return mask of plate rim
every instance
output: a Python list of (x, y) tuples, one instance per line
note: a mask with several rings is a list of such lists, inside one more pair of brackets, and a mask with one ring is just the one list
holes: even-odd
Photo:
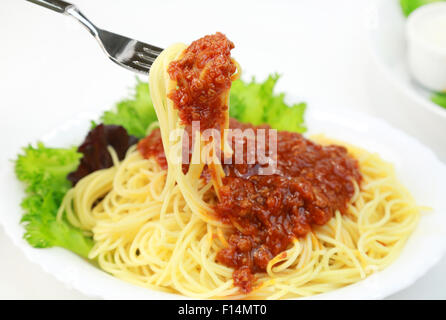
[[(87, 287), (80, 279), (66, 277), (63, 273), (59, 272), (54, 273), (49, 265), (40, 259), (38, 251), (43, 249), (37, 249), (30, 246), (22, 237), (18, 238), (15, 234), (10, 231), (0, 215), (0, 224), (4, 229), (6, 234), (25, 256), (31, 262), (39, 266), (47, 273), (54, 277), (59, 281), (67, 286), (75, 289), (88, 297), (108, 299), (187, 299), (192, 299), (182, 295), (163, 292), (146, 288), (139, 287), (116, 278), (98, 269), (96, 269), (112, 279), (127, 284), (132, 292), (123, 298), (120, 294), (96, 289), (91, 286)], [(337, 108), (335, 113), (313, 107), (307, 111), (305, 117), (311, 119), (319, 116), (323, 113), (323, 117), (338, 117), (344, 115), (365, 121), (373, 126), (382, 127), (401, 135), (425, 151), (440, 170), (446, 181), (446, 166), (429, 147), (426, 146), (416, 138), (389, 124), (384, 120), (369, 114), (362, 113), (344, 108)], [(381, 299), (407, 288), (424, 275), (446, 254), (446, 236), (437, 249), (439, 253), (437, 256), (431, 255), (429, 260), (425, 261), (422, 269), (420, 268), (417, 273), (401, 282), (392, 286), (387, 286), (380, 288), (379, 292), (371, 292), (356, 297), (359, 299)], [(92, 119), (99, 119), (99, 113), (81, 113), (75, 118), (65, 122), (54, 128), (35, 141), (44, 141), (48, 140), (57, 133), (73, 124), (81, 121), (87, 123)], [(329, 292), (308, 297), (298, 298), (296, 300), (305, 299), (333, 299), (333, 293), (348, 288), (355, 287), (373, 276), (373, 274), (365, 279), (350, 285)], [(13, 164), (11, 162), (10, 165), (2, 169), (0, 177), (4, 177), (11, 173), (16, 180), (13, 168)], [(75, 254), (65, 249), (56, 247), (45, 250), (62, 250), (72, 255), (77, 257)], [(353, 297), (345, 295), (337, 299), (350, 299)], [(20, 152), (21, 148), (18, 148), (16, 155)], [(20, 206), (16, 206), (19, 211)], [(446, 233), (446, 227), (443, 228)]]

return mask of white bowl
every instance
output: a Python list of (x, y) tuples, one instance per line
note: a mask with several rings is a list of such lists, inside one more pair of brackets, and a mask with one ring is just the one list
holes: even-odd
[(368, 51), (370, 55), (366, 78), (370, 96), (370, 100), (375, 114), (416, 137), (431, 148), (442, 160), (446, 162), (446, 110), (430, 101), (430, 92), (425, 90), (411, 79), (407, 61), (407, 46), (405, 38), (405, 28), (407, 20), (402, 13), (398, 0), (377, 0), (372, 9), (367, 12), (368, 29)]
[(409, 66), (412, 75), (421, 85), (430, 90), (439, 92), (446, 91), (446, 2), (434, 2), (419, 8), (409, 15), (406, 25), (406, 35)]
[[(383, 121), (373, 117), (345, 111), (337, 106), (333, 106), (334, 113), (319, 111), (315, 108), (309, 109), (306, 118), (308, 126), (312, 130), (307, 134), (324, 133), (328, 136), (349, 142), (378, 153), (385, 159), (394, 163), (400, 180), (412, 193), (419, 204), (430, 206), (434, 210), (423, 215), (418, 226), (408, 241), (399, 258), (387, 268), (355, 284), (320, 295), (311, 297), (311, 299), (380, 299), (392, 294), (412, 284), (440, 260), (446, 249), (446, 203), (443, 198), (446, 188), (446, 166), (440, 162), (430, 150), (415, 139), (390, 126)], [(32, 248), (23, 238), (24, 229), (19, 223), (22, 213), (20, 202), (24, 195), (23, 187), (14, 175), (13, 163), (1, 163), (0, 202), (2, 206), (0, 222), (18, 249), (22, 250), (28, 258), (61, 281), (89, 296), (102, 298), (117, 299), (177, 299), (185, 297), (152, 290), (135, 286), (118, 279), (98, 269), (85, 260), (62, 248), (38, 249)], [(39, 140), (51, 146), (62, 147), (77, 144), (82, 140), (89, 128), (91, 119), (97, 119), (96, 115), (86, 114), (63, 125)]]

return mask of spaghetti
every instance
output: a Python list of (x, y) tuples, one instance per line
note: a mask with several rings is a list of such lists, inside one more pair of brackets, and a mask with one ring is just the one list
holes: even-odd
[[(276, 253), (259, 234), (247, 232), (250, 222), (222, 212), (219, 208), (228, 199), (224, 189), (237, 165), (222, 165), (217, 156), (222, 152), (226, 157), (234, 151), (223, 131), (230, 125), (227, 113), (229, 87), (225, 81), (234, 80), (233, 60), (225, 54), (221, 91), (213, 98), (222, 113), (204, 124), (204, 128), (217, 129), (223, 141), (202, 142), (201, 131), (193, 132), (188, 165), (184, 166), (184, 138), (191, 120), (174, 101), (179, 101), (172, 92), (181, 88), (179, 71), (172, 77), (174, 62), (195, 59), (202, 48), (188, 57), (186, 45), (176, 44), (162, 52), (152, 67), (149, 78), (150, 90), (159, 121), (159, 129), (154, 129), (146, 140), (152, 148), (144, 149), (144, 144), (129, 149), (121, 162), (113, 149), (109, 148), (114, 164), (111, 168), (96, 171), (83, 178), (66, 195), (58, 213), (60, 220), (64, 214), (70, 223), (92, 235), (95, 243), (88, 257), (97, 260), (102, 269), (119, 278), (144, 287), (199, 298), (246, 298), (279, 299), (307, 296), (325, 292), (356, 282), (385, 267), (395, 260), (417, 223), (419, 216), (419, 208), (407, 190), (398, 182), (393, 167), (374, 154), (352, 146), (334, 146), (333, 141), (321, 136), (312, 138), (318, 145), (299, 136), (292, 135), (294, 145), (301, 146), (300, 152), (308, 157), (306, 164), (311, 164), (312, 169), (295, 171), (296, 176), (305, 174), (318, 189), (307, 198), (297, 191), (300, 205), (311, 218), (293, 226), (304, 226), (311, 221), (311, 227), (291, 234)], [(250, 246), (243, 262), (232, 265), (220, 257), (229, 248), (240, 250), (240, 240), (234, 245), (234, 235)], [(260, 267), (252, 256), (262, 247), (272, 255)], [(338, 177), (323, 174), (320, 167), (324, 161), (332, 164)], [(282, 218), (287, 218), (291, 207), (275, 211), (284, 230), (288, 230)], [(202, 77), (213, 58), (223, 59), (218, 55), (207, 55), (208, 59), (197, 73)], [(325, 178), (319, 185), (309, 178), (316, 174)], [(278, 165), (279, 175), (290, 176), (291, 172)], [(235, 278), (235, 270), (247, 270), (241, 279)], [(202, 162), (200, 149), (204, 147), (210, 151)], [(225, 42), (225, 47), (218, 50), (231, 50), (231, 43)], [(290, 142), (289, 133), (279, 134), (279, 143), (284, 135)], [(219, 41), (226, 41), (224, 35), (216, 34)], [(309, 201), (318, 196), (319, 202)], [(269, 230), (266, 221), (262, 228)], [(315, 217), (322, 217), (319, 224)], [(204, 103), (201, 110), (210, 104)], [(252, 179), (245, 175), (244, 180)]]

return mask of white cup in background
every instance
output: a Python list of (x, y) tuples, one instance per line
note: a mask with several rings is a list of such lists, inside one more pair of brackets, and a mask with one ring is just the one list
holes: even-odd
[(411, 73), (415, 80), (421, 85), (427, 89), (439, 92), (446, 92), (446, 2), (435, 2), (419, 8), (411, 14), (408, 18), (406, 26), (406, 34), (408, 46), (408, 60)]

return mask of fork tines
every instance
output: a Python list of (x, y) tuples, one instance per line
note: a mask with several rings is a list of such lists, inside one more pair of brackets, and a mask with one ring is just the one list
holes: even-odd
[(150, 45), (140, 42), (138, 42), (135, 47), (135, 52), (133, 57), (131, 60), (133, 64), (141, 68), (145, 69), (144, 71), (148, 72), (149, 71), (151, 66), (155, 60), (162, 51), (163, 49)]

